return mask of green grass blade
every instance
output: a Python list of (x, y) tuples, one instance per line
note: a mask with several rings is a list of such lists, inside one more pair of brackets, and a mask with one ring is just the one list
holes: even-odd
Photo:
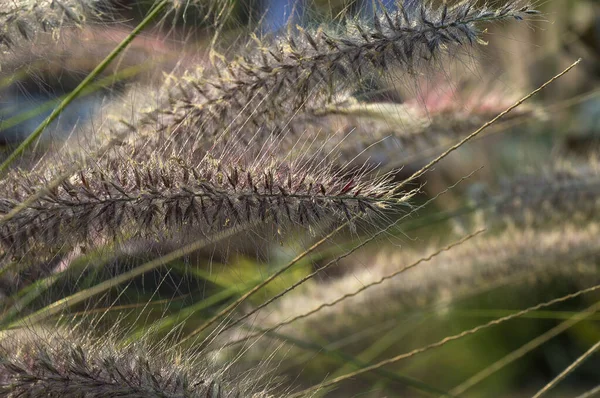
[(139, 25), (135, 27), (132, 31), (104, 60), (69, 94), (64, 99), (44, 121), (16, 148), (0, 166), (0, 175), (2, 175), (20, 154), (22, 154), (42, 133), (64, 110), (67, 106), (81, 94), (108, 66), (133, 40), (147, 25), (155, 19), (168, 3), (168, 0), (164, 0), (157, 4), (154, 8)]

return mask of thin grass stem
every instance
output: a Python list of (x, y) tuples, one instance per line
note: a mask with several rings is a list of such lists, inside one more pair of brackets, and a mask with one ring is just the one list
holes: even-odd
[(600, 302), (598, 302), (583, 311), (579, 312), (567, 320), (549, 330), (510, 353), (474, 375), (464, 382), (454, 388), (449, 392), (453, 395), (461, 395), (466, 391), (506, 366), (522, 357), (536, 348), (582, 321), (588, 318), (595, 313), (600, 310)]
[(353, 297), (359, 294), (365, 290), (378, 285), (406, 271), (432, 259), (441, 253), (449, 250), (484, 232), (484, 230), (480, 230), (446, 246), (426, 257), (422, 258), (411, 264), (402, 268), (391, 274), (387, 275), (372, 283), (366, 285), (352, 293), (346, 294), (331, 302), (323, 304), (310, 311), (292, 318), (284, 322), (279, 323), (267, 329), (263, 329), (258, 332), (227, 344), (229, 346), (244, 342), (279, 328), (283, 326), (288, 325), (296, 321), (310, 316), (325, 308), (334, 306), (347, 298)]
[[(487, 328), (501, 324), (531, 312), (576, 298), (580, 296), (600, 290), (600, 285), (596, 285), (591, 287), (542, 303), (536, 305), (515, 313), (486, 323), (452, 336), (449, 336), (437, 342), (385, 360), (345, 375), (326, 381), (319, 385), (314, 386), (291, 395), (290, 398), (300, 398), (311, 394), (322, 388), (328, 387), (350, 379), (360, 375), (417, 355), (435, 348), (440, 347), (450, 342), (458, 340), (477, 333)], [(600, 347), (600, 341), (593, 347), (594, 351), (588, 351), (588, 356)], [(538, 398), (538, 396), (533, 397)]]
[(580, 58), (564, 70), (527, 95), (516, 102), (493, 119), (489, 121), (459, 142), (448, 149), (424, 166), (398, 185), (393, 192), (397, 192), (408, 183), (414, 180), (422, 175), (454, 151), (478, 135), (489, 127), (494, 124), (516, 108), (537, 94), (549, 85), (567, 73), (580, 63), (583, 60)]
[(192, 253), (205, 247), (210, 244), (222, 239), (229, 237), (241, 231), (245, 228), (242, 226), (223, 230), (214, 234), (209, 238), (200, 239), (158, 258), (141, 265), (128, 272), (119, 275), (95, 286), (76, 293), (72, 295), (59, 300), (22, 319), (15, 322), (8, 327), (11, 328), (30, 326), (58, 313), (63, 310), (70, 307), (98, 294), (106, 291), (134, 278), (159, 267), (163, 266), (184, 256)]
[(0, 176), (4, 174), (9, 167), (19, 155), (23, 153), (61, 113), (65, 110), (67, 106), (79, 96), (109, 65), (134, 39), (137, 35), (151, 23), (170, 2), (167, 0), (163, 0), (153, 8), (140, 24), (134, 28), (131, 32), (103, 61), (99, 63), (89, 75), (67, 96), (63, 100), (45, 120), (16, 148), (0, 166)]
[(600, 396), (600, 385), (596, 387), (574, 398), (591, 398)]
[(562, 372), (535, 394), (532, 398), (539, 398), (553, 388), (565, 378), (570, 374), (586, 360), (596, 352), (600, 347), (600, 341), (595, 344), (576, 360)]

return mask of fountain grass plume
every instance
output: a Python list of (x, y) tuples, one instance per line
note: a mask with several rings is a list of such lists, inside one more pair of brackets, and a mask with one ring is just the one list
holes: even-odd
[(231, 398), (240, 397), (267, 398), (272, 396), (268, 380), (260, 380), (261, 374), (233, 375), (230, 369), (216, 367), (207, 356), (188, 350), (183, 353), (172, 350), (166, 343), (154, 344), (143, 341), (122, 345), (117, 339), (106, 336), (99, 339), (59, 328), (55, 330), (38, 327), (31, 329), (21, 329), (5, 332), (0, 343), (0, 394), (6, 397), (73, 397), (106, 398), (118, 396), (126, 397), (199, 398)]
[[(349, 220), (360, 213), (374, 216), (405, 202), (401, 196), (388, 195), (392, 188), (389, 175), (373, 178), (367, 169), (336, 171), (325, 162), (304, 162), (300, 161), (272, 163), (257, 161), (247, 167), (207, 158), (197, 166), (180, 159), (166, 160), (156, 158), (140, 163), (128, 159), (101, 161), (75, 173), (56, 187), (40, 197), (14, 217), (0, 225), (0, 238), (5, 253), (24, 255), (36, 247), (57, 249), (79, 243), (97, 245), (108, 240), (153, 236), (169, 237), (184, 230), (193, 230), (204, 235), (235, 226), (256, 223), (309, 225), (332, 219)], [(14, 171), (2, 183), (1, 214), (8, 214), (25, 199), (48, 186), (48, 178), (42, 174)]]
[[(434, 247), (424, 250), (407, 249), (382, 252), (371, 260), (367, 267), (354, 267), (345, 277), (326, 283), (313, 282), (296, 294), (290, 294), (267, 307), (253, 317), (251, 323), (261, 325), (261, 329), (274, 330), (289, 336), (301, 337), (308, 330), (317, 330), (320, 336), (330, 341), (341, 339), (348, 330), (356, 332), (361, 325), (383, 322), (393, 314), (434, 305), (442, 301), (449, 301), (515, 275), (530, 283), (542, 282), (552, 275), (583, 275), (587, 284), (589, 275), (596, 272), (595, 261), (600, 254), (600, 250), (595, 240), (600, 227), (596, 222), (582, 226), (570, 224), (560, 228), (540, 231), (535, 229), (509, 229), (498, 235), (481, 235), (447, 251)], [(243, 329), (252, 330), (252, 326), (247, 325), (228, 335), (228, 339), (235, 341), (249, 333)], [(264, 348), (269, 334), (255, 333), (261, 343), (252, 345), (258, 354)], [(430, 258), (424, 263), (423, 258)]]
[(541, 227), (559, 225), (565, 221), (585, 223), (590, 221), (597, 220), (600, 215), (600, 175), (597, 160), (591, 159), (582, 163), (557, 162), (544, 170), (519, 175), (501, 182), (498, 195), (490, 196), (483, 187), (472, 190), (472, 199), (474, 206), (481, 209), (477, 214), (485, 219), (486, 224), (500, 226), (504, 224), (519, 226)]
[(173, 91), (167, 108), (156, 110), (163, 115), (161, 128), (173, 132), (188, 128), (189, 134), (182, 134), (186, 146), (198, 139), (210, 144), (215, 137), (233, 136), (235, 140), (244, 140), (254, 134), (246, 134), (249, 127), (259, 129), (265, 134), (273, 134), (285, 129), (290, 120), (309, 104), (315, 109), (335, 100), (345, 84), (355, 84), (374, 72), (381, 72), (396, 64), (407, 73), (414, 73), (446, 55), (456, 55), (455, 47), (475, 45), (482, 42), (479, 24), (512, 19), (521, 19), (538, 13), (525, 3), (512, 3), (498, 8), (477, 5), (470, 0), (454, 7), (422, 5), (410, 10), (401, 7), (396, 11), (379, 10), (371, 21), (354, 19), (335, 29), (309, 29), (290, 27), (287, 35), (270, 40), (254, 39), (244, 55), (232, 60), (212, 52), (213, 67), (182, 78)]
[[(63, 28), (81, 27), (95, 23), (114, 22), (118, 20), (118, 8), (123, 6), (119, 1), (111, 0), (4, 0), (0, 12), (0, 46), (10, 49), (24, 43), (36, 40), (40, 34), (50, 34), (55, 37), (59, 37)], [(163, 24), (167, 18), (172, 16), (174, 21), (185, 18), (181, 16), (195, 8), (203, 10), (207, 16), (212, 16), (223, 10), (227, 5), (225, 1), (217, 0), (169, 0), (163, 10), (162, 14)], [(154, 7), (158, 2), (150, 3)]]
[(24, 0), (2, 1), (3, 8), (0, 12), (0, 44), (10, 49), (22, 40), (29, 41), (35, 40), (40, 32), (55, 34), (65, 27), (81, 26), (91, 19), (99, 20), (108, 16), (111, 8), (111, 1), (107, 0), (44, 0), (38, 1)]

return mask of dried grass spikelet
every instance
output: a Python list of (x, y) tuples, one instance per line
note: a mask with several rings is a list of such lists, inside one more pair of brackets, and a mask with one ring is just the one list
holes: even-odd
[(152, 397), (175, 398), (179, 397), (212, 398), (241, 397), (268, 398), (273, 387), (258, 368), (253, 374), (234, 375), (230, 369), (216, 367), (207, 356), (192, 350), (177, 352), (165, 342), (161, 345), (141, 341), (125, 345), (118, 343), (118, 339), (108, 336), (100, 339), (60, 328), (56, 330), (39, 327), (34, 329), (18, 329), (5, 332), (0, 343), (0, 395), (7, 397), (85, 397), (89, 398), (112, 397)]
[(3, 0), (2, 5), (2, 12), (0, 16), (0, 45), (9, 48), (13, 47), (21, 40), (30, 41), (36, 39), (40, 32), (51, 33), (53, 34), (64, 27), (82, 26), (89, 19), (100, 19), (108, 16), (111, 1), (107, 0), (40, 0), (36, 1), (28, 0)]
[[(385, 250), (373, 258), (367, 266), (356, 267), (344, 277), (327, 283), (314, 283), (307, 285), (303, 291), (290, 294), (261, 311), (247, 326), (227, 336), (234, 341), (249, 334), (254, 334), (252, 325), (260, 325), (258, 336), (266, 338), (260, 331), (270, 328), (325, 305), (322, 309), (308, 316), (276, 329), (277, 333), (301, 339), (309, 330), (316, 331), (325, 341), (339, 341), (351, 331), (356, 333), (365, 325), (372, 325), (385, 321), (402, 313), (459, 298), (484, 287), (518, 276), (520, 281), (542, 281), (560, 274), (572, 279), (584, 274), (586, 285), (591, 275), (597, 275), (600, 246), (597, 239), (600, 227), (596, 222), (583, 226), (570, 224), (558, 229), (543, 230), (511, 228), (498, 235), (481, 235), (413, 267), (419, 260), (439, 251), (439, 247), (426, 250)], [(259, 342), (251, 348), (259, 355), (267, 341)], [(343, 296), (360, 290), (373, 283), (375, 284), (353, 296), (337, 302)], [(392, 278), (386, 277), (407, 267), (410, 267)]]
[(524, 174), (503, 182), (500, 186), (500, 194), (488, 198), (483, 192), (479, 192), (478, 198), (473, 198), (476, 206), (482, 208), (480, 213), (490, 225), (506, 224), (515, 225), (544, 226), (553, 223), (561, 223), (566, 220), (572, 222), (586, 222), (599, 219), (600, 213), (600, 167), (594, 159), (582, 164), (576, 165), (565, 163), (552, 165), (549, 169), (536, 173)]
[(228, 0), (170, 0), (168, 7), (161, 13), (163, 14), (157, 24), (161, 27), (176, 27), (184, 30), (188, 27), (193, 29), (201, 27), (204, 24), (211, 24), (214, 26), (220, 26), (232, 19), (231, 12), (235, 5)]
[(286, 37), (251, 45), (246, 55), (232, 61), (215, 55), (213, 68), (183, 78), (173, 90), (169, 106), (162, 110), (164, 119), (162, 128), (175, 132), (184, 125), (194, 126), (187, 131), (196, 136), (183, 135), (187, 146), (200, 139), (211, 141), (214, 136), (234, 135), (235, 139), (243, 140), (251, 136), (243, 128), (253, 125), (262, 130), (265, 135), (284, 129), (290, 119), (309, 103), (316, 108), (331, 101), (342, 88), (372, 72), (386, 69), (389, 64), (400, 64), (406, 72), (418, 71), (424, 64), (433, 62), (443, 54), (453, 54), (455, 47), (471, 45), (480, 40), (479, 23), (521, 18), (537, 13), (528, 6), (512, 2), (499, 8), (480, 7), (470, 0), (451, 8), (446, 5), (436, 8), (424, 4), (409, 10), (402, 7), (392, 12), (380, 11), (372, 21), (352, 20), (336, 31), (321, 29), (316, 30), (292, 29)]
[[(197, 166), (181, 159), (163, 160), (155, 157), (143, 163), (132, 161), (127, 158), (100, 160), (73, 175), (58, 187), (43, 196), (0, 227), (0, 238), (4, 252), (23, 255), (33, 248), (59, 248), (82, 242), (98, 244), (106, 239), (152, 236), (171, 237), (184, 230), (193, 230), (202, 235), (243, 224), (310, 225), (332, 219), (349, 220), (359, 214), (376, 215), (392, 205), (404, 205), (409, 196), (392, 196), (392, 186), (389, 174), (374, 178), (368, 169), (334, 171), (328, 163), (305, 160), (273, 163), (260, 159), (245, 167), (225, 159), (220, 161), (207, 158)], [(0, 214), (6, 214), (26, 198), (47, 186), (49, 177), (43, 173), (13, 171), (0, 185)]]
[[(89, 26), (93, 23), (113, 22), (121, 20), (131, 22), (133, 13), (137, 18), (142, 17), (136, 13), (146, 8), (148, 10), (161, 2), (157, 1), (143, 2), (135, 7), (131, 7), (127, 4), (117, 0), (3, 0), (0, 4), (2, 8), (0, 15), (0, 49), (10, 49), (23, 42), (29, 42), (37, 39), (39, 34), (50, 34), (57, 39), (62, 33), (62, 29)], [(219, 20), (230, 6), (229, 2), (224, 0), (168, 0), (162, 7), (162, 21), (154, 21), (163, 26), (168, 17), (173, 17), (173, 22), (180, 21), (186, 22), (186, 14), (191, 14), (193, 9), (204, 15), (200, 22), (204, 22), (209, 19)]]

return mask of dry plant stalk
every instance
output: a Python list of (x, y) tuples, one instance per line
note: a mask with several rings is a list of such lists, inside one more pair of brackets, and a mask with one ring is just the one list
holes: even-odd
[[(454, 335), (448, 336), (436, 342), (370, 365), (344, 375), (333, 378), (322, 383), (290, 395), (291, 398), (300, 398), (351, 379), (366, 373), (378, 370), (386, 366), (406, 359), (413, 358), (418, 355), (423, 353), (443, 346), (451, 342), (456, 341), (475, 334), (481, 331), (538, 310), (546, 308), (581, 296), (585, 294), (596, 292), (600, 289), (600, 285), (596, 285), (533, 306), (500, 318), (495, 319), (488, 322)], [(569, 373), (571, 369), (577, 366), (591, 354), (600, 348), (600, 342), (598, 342), (559, 376), (555, 381), (559, 381), (565, 375)], [(554, 381), (547, 385), (552, 386)]]
[[(529, 282), (544, 281), (551, 275), (563, 274), (565, 264), (570, 264), (568, 275), (584, 274), (586, 283), (596, 268), (592, 265), (600, 255), (600, 251), (594, 243), (600, 228), (596, 222), (586, 226), (568, 225), (553, 230), (519, 229), (508, 229), (497, 236), (479, 236), (443, 253), (436, 247), (423, 251), (417, 250), (386, 251), (378, 255), (365, 267), (355, 267), (349, 275), (325, 284), (314, 282), (298, 292), (290, 294), (265, 308), (252, 317), (250, 324), (260, 324), (262, 329), (274, 329), (286, 335), (300, 338), (309, 330), (317, 330), (320, 336), (334, 341), (344, 336), (348, 330), (358, 331), (361, 325), (369, 325), (389, 319), (391, 315), (424, 307), (467, 294), (475, 289), (516, 273), (529, 275)], [(230, 334), (229, 339), (236, 340), (247, 333), (244, 329), (252, 329), (252, 325), (244, 325), (242, 329)], [(251, 348), (260, 355), (268, 342), (260, 341)], [(412, 266), (433, 253), (434, 257), (426, 263)], [(375, 312), (370, 310), (374, 305), (379, 309)], [(265, 339), (265, 335), (258, 333), (259, 339)]]

